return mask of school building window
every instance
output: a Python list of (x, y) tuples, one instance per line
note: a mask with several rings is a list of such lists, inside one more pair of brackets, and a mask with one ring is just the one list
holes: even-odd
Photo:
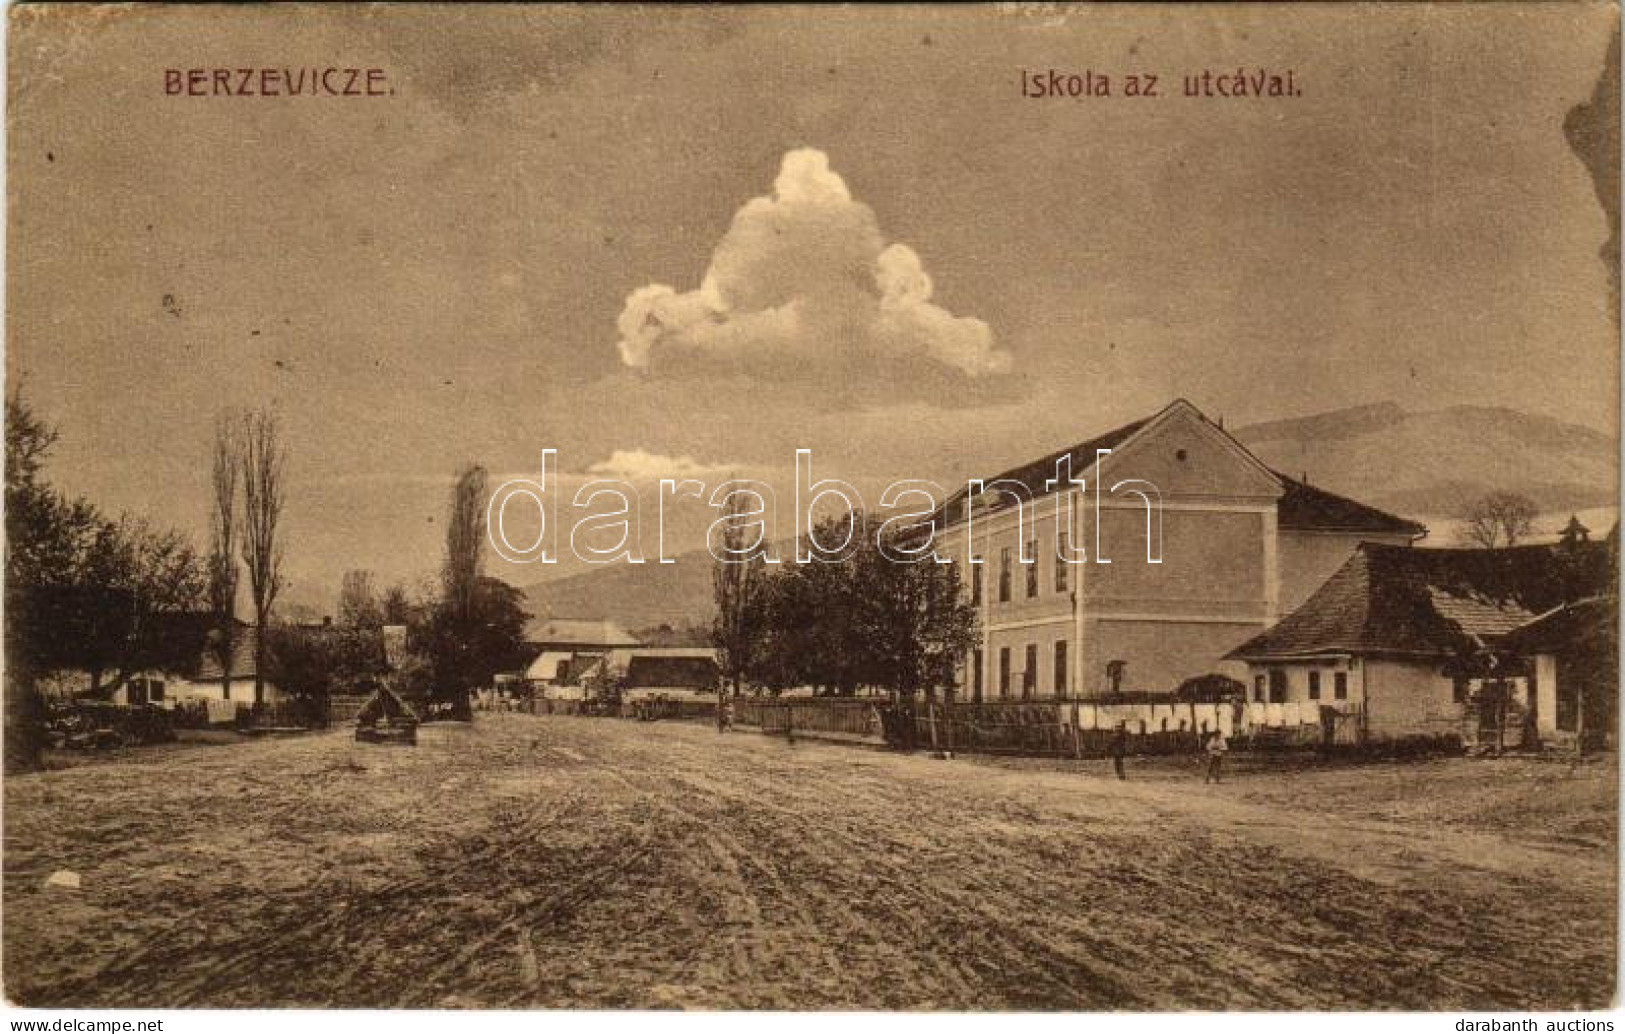
[(1011, 595), (1012, 561), (1010, 548), (1006, 547), (1001, 550), (1001, 567), (999, 579), (999, 602), (1009, 602)]
[(1347, 699), (1348, 689), (1348, 674), (1345, 672), (1336, 672), (1334, 675), (1334, 697), (1338, 700), (1343, 700)]
[(1037, 681), (1038, 649), (1036, 644), (1027, 644), (1025, 652), (1025, 665), (1023, 675), (1023, 699), (1031, 699), (1034, 695)]
[(1310, 671), (1308, 674), (1308, 698), (1311, 700), (1319, 700), (1321, 696), (1321, 672), (1317, 671)]
[(1059, 639), (1054, 645), (1054, 689), (1057, 696), (1066, 696), (1068, 680), (1068, 641)]
[(971, 578), (970, 601), (973, 605), (980, 604), (982, 597), (983, 572), (980, 557), (973, 557), (971, 565)]
[(998, 683), (999, 695), (1001, 699), (1010, 697), (1011, 660), (1009, 647), (1001, 647), (999, 655), (999, 679)]
[(1070, 541), (1068, 533), (1062, 532), (1059, 537), (1057, 555), (1055, 559), (1054, 574), (1054, 584), (1056, 592), (1066, 592), (1069, 587), (1069, 575), (1068, 564), (1065, 558), (1070, 550)]
[(1026, 594), (1028, 598), (1037, 597), (1039, 590), (1039, 576), (1038, 543), (1036, 539), (1028, 543), (1028, 556), (1032, 562), (1026, 565)]
[(1255, 702), (1264, 702), (1266, 689), (1266, 677), (1262, 674), (1255, 676), (1253, 698)]
[(973, 701), (979, 703), (983, 701), (984, 687), (983, 654), (982, 649), (975, 649), (972, 658), (973, 674), (972, 678), (973, 694)]

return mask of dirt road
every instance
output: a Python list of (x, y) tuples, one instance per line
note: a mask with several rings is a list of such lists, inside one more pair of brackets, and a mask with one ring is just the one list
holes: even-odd
[[(1608, 1002), (1614, 974), (1614, 776), (1612, 767), (1463, 761), (1245, 776), (1217, 788), (1165, 767), (1122, 785), (1086, 771), (896, 755), (670, 724), (483, 714), (473, 727), (427, 727), (417, 749), (357, 745), (340, 733), (208, 748), (167, 748), (6, 782), (5, 979), (9, 998), (28, 1005), (315, 1005), (993, 1009), (1300, 1008), (1563, 1008)], [(59, 868), (81, 874), (79, 891), (43, 886)]]

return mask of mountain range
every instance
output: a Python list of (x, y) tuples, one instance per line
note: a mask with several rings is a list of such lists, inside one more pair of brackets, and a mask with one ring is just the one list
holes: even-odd
[(1403, 515), (1455, 515), (1473, 500), (1492, 490), (1515, 491), (1532, 499), (1541, 513), (1614, 505), (1618, 495), (1618, 441), (1595, 429), (1502, 407), (1458, 406), (1412, 413), (1391, 402), (1245, 426), (1231, 433), (1270, 466), (1294, 477), (1306, 475), (1315, 485)]

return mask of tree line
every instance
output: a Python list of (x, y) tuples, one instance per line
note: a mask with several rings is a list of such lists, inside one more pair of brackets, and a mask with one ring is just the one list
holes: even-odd
[(521, 592), (484, 572), (486, 472), (472, 463), (458, 472), (449, 501), (446, 550), (438, 579), (414, 595), (398, 584), (379, 593), (369, 572), (347, 572), (337, 600), (337, 622), (318, 626), (278, 621), (276, 607), (284, 582), (287, 455), (276, 416), (268, 411), (226, 411), (217, 418), (206, 466), (209, 479), (208, 540), (201, 552), (186, 534), (131, 515), (109, 516), (89, 500), (60, 491), (47, 478), (47, 465), (59, 432), (16, 390), (6, 397), (5, 687), (7, 767), (29, 768), (37, 763), (45, 714), (41, 680), (56, 672), (83, 672), (85, 696), (104, 699), (146, 671), (192, 673), (207, 651), (218, 661), (224, 699), (244, 674), (234, 662), (240, 647), (239, 597), (245, 595), (254, 615), (254, 700), (264, 701), (268, 683), (307, 700), (370, 687), (385, 675), (381, 627), (406, 625), (408, 654), (397, 681), (408, 693), (459, 715), (467, 713), (469, 692), (523, 663), (526, 615)]
[[(411, 590), (398, 583), (380, 591), (372, 571), (351, 569), (342, 576), (333, 622), (316, 627), (285, 625), (273, 628), (270, 641), (272, 668), (282, 689), (304, 699), (323, 699), (335, 694), (365, 694), (386, 680), (409, 699), (447, 717), (468, 718), (472, 690), (492, 684), (495, 674), (520, 668), (526, 662), (525, 631), (528, 619), (521, 591), (485, 573), (487, 474), (482, 466), (468, 463), (455, 476), (447, 505), (446, 542), (438, 576)], [(385, 661), (382, 631), (385, 626), (403, 626), (406, 632), (406, 651), (393, 668)]]
[[(929, 698), (952, 687), (964, 658), (978, 640), (978, 615), (967, 597), (958, 565), (925, 560), (915, 563), (896, 562), (905, 532), (882, 531), (880, 523), (861, 510), (821, 520), (802, 538), (812, 562), (768, 565), (765, 544), (747, 542), (745, 514), (732, 503), (741, 497), (735, 494), (718, 540), (727, 557), (749, 557), (742, 562), (717, 562), (713, 571), (714, 620), (711, 638), (727, 688), (736, 695), (747, 690), (776, 694), (795, 687), (812, 687), (821, 695), (852, 696), (861, 688), (877, 688), (905, 697), (920, 693)], [(899, 537), (882, 549), (881, 534)]]
[[(67, 494), (50, 484), (45, 469), (59, 432), (16, 390), (6, 398), (6, 472), (5, 626), (8, 766), (28, 767), (36, 761), (43, 710), (38, 681), (53, 671), (80, 671), (88, 677), (88, 696), (104, 696), (144, 671), (185, 669), (195, 661), (208, 638), (198, 616), (232, 612), (239, 558), (248, 568), (260, 627), (266, 626), (280, 581), (283, 454), (274, 416), (263, 411), (222, 417), (215, 456), (215, 508), (210, 554), (200, 554), (185, 534), (130, 515), (109, 516), (87, 499)], [(230, 672), (230, 633), (222, 657), (222, 670)], [(260, 672), (264, 671), (264, 637), (260, 637)]]

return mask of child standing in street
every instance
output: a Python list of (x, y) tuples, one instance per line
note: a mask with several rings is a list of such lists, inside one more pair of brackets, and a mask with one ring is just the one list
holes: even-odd
[(1204, 784), (1211, 782), (1216, 784), (1221, 782), (1222, 768), (1222, 761), (1228, 749), (1227, 742), (1221, 730), (1215, 729), (1208, 737), (1206, 746), (1207, 762)]
[(1110, 755), (1112, 759), (1116, 778), (1120, 780), (1126, 780), (1125, 765), (1124, 761), (1127, 751), (1127, 738), (1126, 723), (1119, 721), (1110, 745)]

